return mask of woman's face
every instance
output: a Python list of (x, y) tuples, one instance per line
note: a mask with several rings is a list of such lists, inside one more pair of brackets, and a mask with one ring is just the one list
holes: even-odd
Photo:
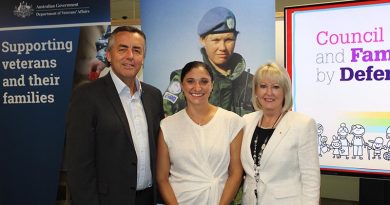
[(185, 75), (181, 84), (183, 92), (186, 98), (187, 102), (188, 105), (193, 104), (193, 105), (206, 103), (207, 105), (209, 97), (213, 87), (212, 81), (210, 76), (208, 72), (205, 68), (201, 67), (196, 67), (194, 68), (193, 68)]
[(264, 111), (272, 111), (279, 112), (282, 110), (284, 98), (284, 92), (282, 88), (277, 81), (267, 78), (258, 82), (256, 86), (256, 96)]
[(226, 32), (228, 33), (213, 34), (209, 34), (204, 38), (201, 39), (201, 42), (204, 47), (208, 57), (210, 61), (218, 66), (222, 66), (224, 64), (229, 60), (232, 55), (234, 51), (236, 40), (236, 35), (232, 32)]

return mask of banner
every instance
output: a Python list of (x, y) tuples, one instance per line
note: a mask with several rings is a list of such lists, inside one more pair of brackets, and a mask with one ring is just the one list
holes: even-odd
[(86, 81), (91, 70), (90, 63), (96, 57), (97, 47), (101, 38), (110, 22), (109, 1), (100, 0), (98, 1), (78, 1), (69, 3), (64, 1), (11, 1), (1, 3), (0, 42), (0, 77), (2, 84), (0, 91), (1, 100), (0, 107), (0, 157), (1, 161), (0, 178), (0, 204), (5, 205), (33, 204), (46, 205), (56, 204), (57, 189), (59, 180), (59, 174), (62, 163), (65, 132), (65, 117), (75, 79), (79, 83)]
[[(209, 1), (205, 0), (189, 2), (185, 1), (164, 1), (146, 0), (141, 2), (141, 8), (142, 30), (147, 34), (147, 54), (144, 67), (144, 80), (160, 88), (164, 95), (164, 106), (165, 114), (170, 115), (184, 107), (179, 104), (183, 104), (184, 98), (180, 96), (179, 71), (185, 64), (191, 61), (211, 61), (205, 54), (198, 31), (199, 24), (203, 16), (212, 8), (221, 7), (231, 11), (236, 19), (227, 24), (234, 25), (238, 33), (235, 42), (235, 47), (230, 51), (236, 62), (225, 62), (227, 74), (223, 77), (215, 71), (214, 91), (210, 99), (211, 103), (234, 112), (240, 115), (253, 111), (251, 103), (251, 83), (253, 74), (259, 66), (275, 59), (275, 6), (274, 1), (259, 0), (249, 0), (242, 2), (230, 0)], [(217, 19), (212, 17), (205, 21), (211, 23)]]

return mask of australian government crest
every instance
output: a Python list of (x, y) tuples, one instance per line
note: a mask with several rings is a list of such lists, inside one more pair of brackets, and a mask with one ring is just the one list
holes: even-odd
[(32, 4), (28, 5), (27, 3), (23, 1), (24, 2), (20, 2), (19, 5), (15, 6), (14, 11), (13, 10), (14, 15), (21, 18), (25, 18), (33, 14), (34, 10)]

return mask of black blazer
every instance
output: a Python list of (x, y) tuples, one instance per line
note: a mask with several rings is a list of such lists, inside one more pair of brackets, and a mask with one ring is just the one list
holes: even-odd
[[(67, 178), (70, 190), (72, 203), (74, 205), (115, 205), (122, 204), (131, 205), (135, 204), (135, 200), (137, 177), (137, 158), (128, 122), (120, 98), (110, 75), (108, 75), (95, 81), (81, 86), (74, 91), (71, 101), (67, 117), (66, 135), (66, 152)], [(162, 96), (160, 90), (150, 85), (141, 82), (142, 90), (141, 98), (147, 119), (154, 192), (154, 199), (156, 200), (155, 170), (156, 154), (156, 145), (159, 129), (160, 121), (163, 117)]]

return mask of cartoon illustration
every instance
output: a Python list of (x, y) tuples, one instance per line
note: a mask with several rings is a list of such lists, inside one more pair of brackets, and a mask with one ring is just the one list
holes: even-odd
[(365, 133), (365, 129), (362, 125), (358, 124), (354, 124), (356, 125), (352, 125), (351, 129), (350, 134), (354, 135), (353, 136), (351, 143), (353, 147), (353, 154), (352, 158), (354, 159), (358, 156), (361, 161), (363, 158), (363, 146), (366, 147), (367, 145), (367, 144), (364, 139), (363, 136)]
[(386, 131), (386, 138), (389, 139), (390, 139), (390, 126), (389, 126)]
[(387, 143), (387, 147), (388, 151), (383, 154), (383, 158), (388, 161), (390, 161), (390, 139)]
[(378, 157), (378, 159), (381, 159), (381, 149), (386, 150), (386, 145), (384, 145), (384, 141), (382, 137), (376, 137), (375, 140), (368, 140), (371, 144), (372, 142), (372, 146), (367, 145), (368, 160), (369, 159), (370, 161), (370, 150), (373, 150), (373, 155), (372, 159), (376, 159), (374, 158)]
[(323, 126), (321, 125), (323, 124), (318, 123), (317, 125), (318, 141), (318, 153), (320, 157), (322, 157), (322, 153), (325, 153), (330, 150), (329, 146), (326, 144), (327, 140), (327, 137), (322, 135), (322, 134), (324, 130)]
[(341, 150), (340, 154), (341, 156), (345, 156), (346, 159), (349, 159), (349, 147), (353, 146), (350, 143), (347, 138), (349, 132), (348, 128), (347, 128), (345, 123), (341, 123), (339, 128), (337, 132), (339, 139), (340, 137), (341, 146)]
[(333, 139), (331, 143), (331, 147), (333, 150), (333, 158), (337, 157), (337, 159), (341, 158), (341, 142), (339, 138), (340, 137), (338, 137), (334, 135), (332, 137)]
[(321, 158), (323, 153), (324, 154), (329, 151), (331, 150), (331, 149), (330, 145), (327, 144), (327, 140), (328, 140), (327, 136), (321, 136), (320, 143), (320, 149), (319, 149), (320, 151), (319, 155)]

